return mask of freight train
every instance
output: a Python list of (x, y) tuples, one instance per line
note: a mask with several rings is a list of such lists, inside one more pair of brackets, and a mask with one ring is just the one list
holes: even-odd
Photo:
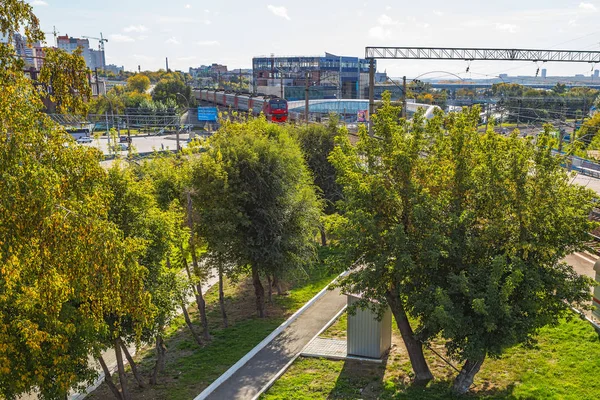
[(238, 110), (248, 112), (254, 115), (258, 115), (262, 112), (269, 121), (278, 122), (285, 122), (288, 118), (288, 107), (287, 100), (272, 96), (256, 95), (230, 92), (222, 90), (206, 89), (193, 89), (193, 95), (199, 101), (207, 102), (219, 106), (228, 107), (234, 110)]

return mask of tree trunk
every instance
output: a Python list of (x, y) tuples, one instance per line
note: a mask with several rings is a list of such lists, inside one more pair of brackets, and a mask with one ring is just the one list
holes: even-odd
[(266, 274), (267, 280), (268, 285), (267, 298), (268, 303), (272, 303), (272, 280), (270, 275), (268, 274)]
[(112, 380), (110, 371), (107, 366), (102, 356), (98, 356), (98, 360), (102, 368), (104, 375), (105, 375), (104, 380), (107, 385), (113, 394), (117, 399), (122, 400), (123, 398), (120, 391), (119, 390)]
[(116, 358), (119, 377), (121, 388), (122, 400), (130, 400), (130, 396), (127, 385), (127, 379), (125, 374), (125, 370), (123, 361), (122, 356), (120, 344), (120, 339), (116, 338), (114, 341), (114, 347)]
[(265, 309), (264, 289), (261, 283), (258, 268), (252, 265), (252, 273), (253, 283), (255, 291), (257, 311), (259, 318), (263, 318), (266, 316)]
[(386, 296), (388, 303), (395, 318), (402, 337), (408, 352), (412, 367), (415, 374), (414, 384), (418, 386), (425, 386), (433, 377), (424, 356), (422, 345), (414, 336), (414, 333), (411, 327), (402, 304), (397, 290), (389, 290)]
[(224, 292), (223, 288), (224, 284), (223, 279), (223, 270), (221, 266), (218, 267), (219, 281), (219, 301), (224, 327), (227, 328), (228, 326), (228, 322), (225, 305), (224, 298)]
[(185, 321), (193, 336), (197, 343), (201, 346), (203, 345), (202, 340), (195, 330), (192, 323), (187, 310), (186, 306), (184, 302), (181, 303), (182, 312), (184, 316)]
[[(187, 195), (188, 226), (190, 229), (190, 238), (189, 243), (192, 256), (192, 261), (194, 273), (199, 280), (200, 277), (200, 273), (194, 238), (194, 234), (192, 212), (193, 212), (192, 205), (191, 194), (188, 190)], [(205, 340), (210, 340), (210, 337), (207, 319), (206, 308), (206, 304), (203, 297), (201, 283), (197, 281), (196, 290), (196, 299), (200, 316), (201, 323), (203, 330), (203, 336)]]
[(278, 297), (279, 296), (281, 296), (284, 294), (278, 277), (277, 274), (274, 274), (273, 279), (273, 286), (276, 288)]
[(124, 354), (129, 364), (130, 365), (135, 378), (140, 388), (145, 388), (146, 386), (140, 374), (139, 373), (137, 366), (129, 352), (125, 344), (122, 340), (118, 339), (121, 345)]
[(463, 366), (459, 374), (455, 379), (453, 386), (454, 393), (461, 395), (467, 393), (469, 389), (473, 383), (474, 377), (480, 369), (484, 361), (485, 357), (486, 356), (472, 360), (473, 359), (468, 359)]
[(156, 347), (157, 358), (152, 374), (150, 381), (151, 385), (156, 385), (158, 380), (158, 374), (164, 372), (166, 359), (165, 358), (166, 348), (162, 335), (159, 333), (156, 338), (155, 348)]
[(323, 247), (327, 246), (327, 241), (326, 234), (324, 226), (321, 225), (319, 228), (321, 237), (321, 244)]

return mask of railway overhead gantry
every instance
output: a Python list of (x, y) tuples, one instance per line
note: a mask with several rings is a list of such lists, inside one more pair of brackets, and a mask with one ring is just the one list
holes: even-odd
[(405, 59), (454, 60), (469, 61), (480, 60), (550, 62), (600, 63), (600, 51), (520, 49), (469, 48), (416, 47), (365, 47), (365, 59), (369, 60), (369, 116), (373, 114), (374, 108), (374, 93), (375, 59)]

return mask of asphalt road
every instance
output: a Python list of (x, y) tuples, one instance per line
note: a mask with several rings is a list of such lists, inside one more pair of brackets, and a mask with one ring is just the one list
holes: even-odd
[[(140, 153), (151, 152), (155, 150), (175, 150), (177, 145), (176, 139), (176, 135), (163, 136), (132, 136), (132, 144), (135, 150)], [(91, 143), (84, 143), (83, 146), (87, 146), (99, 148), (104, 154), (109, 154), (108, 147), (108, 140), (106, 136), (103, 136), (98, 139), (93, 139)], [(180, 147), (186, 147), (189, 136), (190, 135), (181, 133), (180, 136)], [(119, 152), (124, 156), (128, 153), (127, 149)]]

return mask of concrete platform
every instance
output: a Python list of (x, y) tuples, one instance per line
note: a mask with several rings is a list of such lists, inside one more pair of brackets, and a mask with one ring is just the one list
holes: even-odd
[(382, 359), (376, 359), (347, 355), (347, 344), (346, 340), (330, 339), (317, 337), (307, 345), (301, 353), (300, 356), (318, 358), (324, 358), (336, 360), (356, 360), (377, 363), (381, 363)]

